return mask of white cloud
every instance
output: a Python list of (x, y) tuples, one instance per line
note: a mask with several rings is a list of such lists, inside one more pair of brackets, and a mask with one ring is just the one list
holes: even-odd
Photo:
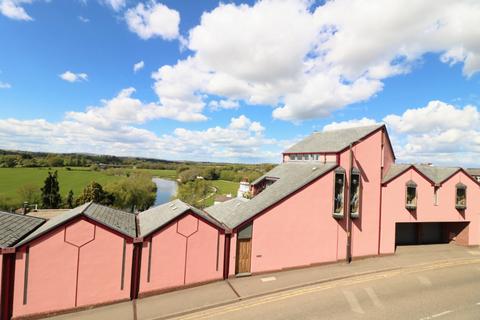
[(299, 0), (287, 0), (283, 1), (263, 0), (251, 5), (221, 4), (211, 11), (203, 14), (199, 25), (191, 29), (183, 44), (192, 52), (190, 56), (174, 65), (162, 67), (159, 71), (168, 70), (168, 77), (154, 77), (156, 90), (161, 100), (164, 86), (169, 88), (169, 97), (178, 102), (195, 103), (197, 112), (202, 113), (206, 102), (213, 97), (217, 99), (241, 101), (253, 105), (273, 105), (273, 118), (293, 121), (324, 117), (345, 106), (370, 99), (383, 89), (385, 79), (413, 71), (426, 53), (439, 54), (442, 62), (450, 64), (463, 63), (463, 74), (468, 77), (480, 70), (480, 48), (477, 40), (480, 36), (477, 20), (480, 15), (480, 3), (468, 0), (382, 1), (341, 0), (327, 1), (323, 6), (311, 7), (314, 2)]
[(119, 11), (124, 8), (126, 4), (126, 0), (102, 0), (106, 5), (110, 7), (115, 11)]
[(130, 30), (135, 33), (141, 38), (145, 40), (155, 37), (160, 37), (166, 40), (171, 40), (177, 38), (179, 35), (179, 30), (180, 16), (178, 11), (171, 9), (160, 3), (153, 1), (151, 1), (146, 4), (140, 3), (134, 8), (129, 9), (125, 14), (125, 19)]
[(230, 100), (226, 99), (228, 100), (220, 99), (222, 100), (211, 100), (208, 104), (211, 110), (215, 111), (223, 109), (237, 109), (239, 108), (239, 104), (238, 101)]
[(365, 117), (361, 119), (355, 119), (339, 122), (333, 122), (323, 127), (323, 131), (329, 131), (333, 130), (344, 129), (361, 126), (374, 125), (378, 123), (378, 122), (373, 119), (367, 118)]
[[(382, 122), (386, 124), (397, 158), (398, 162), (419, 163), (433, 163), (437, 165), (464, 166), (473, 166), (478, 167), (478, 159), (480, 155), (480, 112), (476, 106), (468, 105), (463, 107), (457, 106), (440, 101), (430, 101), (423, 107), (408, 109), (401, 114), (390, 114), (383, 118)], [(361, 125), (371, 125), (379, 122), (373, 119), (363, 118), (361, 119), (354, 119), (342, 122), (334, 122), (325, 126), (324, 130), (338, 129)]]
[(70, 71), (67, 71), (59, 75), (60, 78), (68, 82), (74, 83), (73, 82), (87, 81), (88, 79), (88, 75), (85, 73), (74, 73)]
[(0, 0), (0, 13), (9, 18), (16, 20), (30, 21), (34, 19), (26, 12), (27, 11), (23, 8), (23, 4), (30, 4), (33, 0)]
[(86, 23), (90, 22), (90, 19), (82, 16), (78, 16), (78, 18), (81, 22)]
[(145, 65), (143, 59), (142, 61), (138, 61), (140, 62), (134, 64), (133, 69), (134, 73), (135, 73), (144, 68)]
[(260, 123), (243, 116), (232, 118), (227, 127), (217, 126), (202, 130), (192, 130), (185, 128), (177, 128), (170, 134), (158, 135), (151, 131), (134, 126), (153, 119), (152, 115), (156, 106), (143, 104), (137, 100), (130, 97), (134, 90), (130, 88), (124, 90), (117, 96), (109, 100), (104, 100), (101, 107), (88, 107), (85, 112), (68, 112), (60, 122), (52, 122), (42, 119), (25, 120), (11, 119), (0, 119), (0, 148), (58, 152), (85, 152), (131, 156), (139, 156), (169, 159), (177, 159), (217, 161), (263, 162), (268, 161), (280, 161), (281, 142), (267, 138), (263, 133), (264, 129)]
[(12, 87), (10, 83), (0, 81), (0, 89), (10, 89)]

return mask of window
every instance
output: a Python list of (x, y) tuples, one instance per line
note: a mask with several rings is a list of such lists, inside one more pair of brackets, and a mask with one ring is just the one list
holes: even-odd
[(319, 155), (317, 154), (313, 155), (315, 156), (315, 160), (319, 160)]
[(360, 188), (361, 178), (360, 173), (357, 168), (353, 168), (352, 171), (351, 175), (350, 192), (350, 214), (352, 218), (357, 218), (359, 217), (360, 201)]
[(415, 210), (417, 206), (417, 187), (416, 183), (412, 181), (408, 181), (406, 185), (406, 209), (411, 210)]
[(456, 207), (457, 209), (462, 210), (466, 208), (466, 185), (462, 184), (463, 183), (458, 183), (456, 186), (456, 203), (455, 201)]
[(303, 154), (304, 160), (308, 160), (309, 155), (308, 154), (304, 154), (304, 156)]
[(294, 154), (292, 154), (289, 156), (290, 160), (296, 160), (296, 155)]
[(336, 170), (335, 172), (334, 191), (334, 209), (333, 216), (336, 218), (343, 218), (344, 214), (343, 212), (344, 204), (344, 191), (345, 175), (344, 170)]
[(439, 201), (439, 197), (438, 192), (439, 188), (440, 187), (436, 186), (434, 188), (434, 205), (437, 206), (438, 206)]

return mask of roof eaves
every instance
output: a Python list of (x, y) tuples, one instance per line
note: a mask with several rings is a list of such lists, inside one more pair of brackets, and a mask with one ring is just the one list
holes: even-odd
[(305, 187), (321, 178), (330, 172), (336, 169), (340, 165), (336, 164), (330, 168), (320, 174), (319, 175), (307, 180), (302, 184), (293, 189), (287, 194), (281, 198), (279, 199), (274, 203), (262, 209), (261, 209), (253, 215), (237, 223), (233, 224), (229, 226), (227, 225), (230, 229), (237, 229), (243, 225), (254, 219), (259, 215), (266, 211), (272, 207), (278, 204)]

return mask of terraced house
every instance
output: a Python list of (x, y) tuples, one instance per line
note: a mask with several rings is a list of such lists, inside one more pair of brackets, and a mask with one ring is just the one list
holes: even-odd
[(372, 256), (394, 254), (396, 245), (453, 242), (459, 245), (472, 246), (480, 245), (480, 186), (476, 179), (462, 168), (440, 167), (422, 164), (396, 164), (394, 152), (385, 125), (375, 125), (315, 133), (285, 151), (282, 156), (282, 163), (252, 183), (246, 197), (238, 197), (202, 210), (194, 208), (178, 200), (152, 208), (135, 216), (125, 212), (88, 203), (49, 221), (5, 213), (0, 215), (11, 227), (0, 226), (0, 238), (2, 246), (2, 319), (51, 313), (113, 302), (231, 277), (355, 259)]

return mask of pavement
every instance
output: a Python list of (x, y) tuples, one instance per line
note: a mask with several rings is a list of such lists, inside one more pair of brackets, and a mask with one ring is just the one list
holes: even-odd
[[(243, 319), (263, 317), (267, 319), (301, 319), (303, 309), (297, 304), (288, 309), (292, 314), (284, 311), (277, 313), (283, 302), (293, 303), (301, 295), (305, 300), (305, 310), (312, 312), (304, 315), (306, 319), (338, 318), (363, 315), (365, 311), (354, 293), (354, 285), (368, 281), (380, 282), (388, 279), (399, 282), (398, 288), (406, 287), (403, 297), (405, 305), (413, 302), (407, 300), (418, 293), (418, 287), (414, 291), (404, 279), (411, 279), (425, 288), (431, 287), (430, 273), (475, 265), (479, 273), (452, 273), (458, 277), (450, 277), (452, 282), (464, 284), (466, 287), (480, 284), (469, 278), (475, 276), (480, 280), (480, 249), (463, 247), (450, 244), (407, 246), (398, 247), (394, 256), (375, 257), (354, 261), (350, 264), (340, 263), (271, 273), (247, 277), (236, 278), (140, 299), (49, 318), (53, 320), (73, 319), (74, 320), (121, 319), (156, 320), (175, 318), (184, 319), (216, 319), (218, 314), (218, 319)], [(371, 304), (380, 319), (384, 316), (377, 293), (366, 287), (361, 289), (362, 295), (371, 300)], [(326, 295), (321, 301), (326, 307), (335, 305), (335, 301), (342, 304), (343, 314), (337, 313), (331, 308), (325, 308), (332, 314), (319, 317), (318, 312), (321, 305), (317, 299), (311, 301), (311, 295)], [(331, 292), (329, 296), (338, 298), (331, 301), (327, 292), (334, 288), (346, 288), (339, 292)], [(472, 307), (471, 312), (480, 312), (480, 308)], [(260, 301), (268, 301), (268, 306), (260, 308), (264, 303)], [(375, 313), (369, 313), (372, 319), (376, 318)], [(344, 308), (346, 300), (350, 308)], [(279, 307), (275, 310), (276, 303), (280, 303)], [(264, 314), (268, 310), (273, 313)], [(425, 310), (426, 318), (429, 311)], [(243, 305), (254, 306), (247, 308)], [(387, 288), (392, 286), (384, 284)], [(390, 300), (394, 295), (390, 294)]]

